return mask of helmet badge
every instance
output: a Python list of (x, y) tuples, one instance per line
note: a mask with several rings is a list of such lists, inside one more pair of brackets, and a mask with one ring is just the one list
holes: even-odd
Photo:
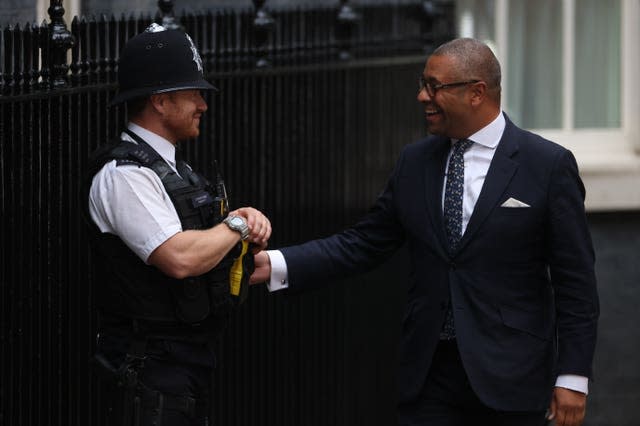
[(195, 63), (197, 66), (198, 70), (202, 75), (203, 71), (203, 64), (200, 56), (196, 47), (191, 38), (188, 34), (184, 33), (186, 37), (189, 42), (191, 50), (193, 54), (193, 58), (192, 59)]
[(151, 25), (146, 28), (144, 32), (149, 33), (155, 33), (159, 32), (166, 31), (166, 28), (156, 23), (152, 23)]

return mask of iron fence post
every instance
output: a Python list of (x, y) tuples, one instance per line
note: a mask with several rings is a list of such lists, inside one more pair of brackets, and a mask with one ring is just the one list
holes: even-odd
[(425, 0), (422, 4), (422, 9), (425, 15), (422, 27), (422, 31), (424, 43), (424, 52), (428, 54), (434, 50), (437, 44), (434, 36), (438, 34), (442, 31), (446, 32), (446, 28), (442, 26), (447, 24), (446, 15), (448, 2), (441, 0)]
[(14, 29), (12, 25), (10, 25), (3, 29), (3, 36), (2, 40), (5, 45), (1, 48), (5, 51), (10, 53), (5, 55), (3, 66), (5, 72), (2, 83), (3, 93), (5, 89), (9, 93), (11, 93), (15, 86), (14, 76), (15, 68), (15, 58), (13, 54), (14, 50)]
[(253, 22), (253, 40), (257, 58), (255, 63), (256, 68), (263, 68), (271, 66), (268, 56), (267, 49), (267, 42), (274, 27), (275, 22), (268, 12), (264, 10), (264, 6), (265, 0), (252, 0), (255, 8), (255, 16)]
[(350, 49), (355, 27), (360, 18), (359, 14), (357, 14), (349, 3), (349, 0), (340, 0), (340, 8), (338, 13), (336, 29), (336, 38), (338, 43), (339, 55), (339, 59), (344, 61), (352, 59), (352, 55)]
[(51, 0), (50, 6), (48, 12), (51, 21), (49, 25), (50, 32), (51, 64), (51, 74), (50, 87), (55, 88), (60, 88), (68, 85), (67, 74), (69, 69), (69, 65), (67, 57), (67, 52), (75, 43), (75, 38), (68, 30), (63, 17), (65, 11), (62, 5), (62, 0)]
[(175, 17), (174, 10), (174, 0), (158, 0), (158, 5), (159, 11), (156, 20), (158, 23), (167, 29), (174, 30), (176, 29), (184, 31), (183, 26), (178, 23)]

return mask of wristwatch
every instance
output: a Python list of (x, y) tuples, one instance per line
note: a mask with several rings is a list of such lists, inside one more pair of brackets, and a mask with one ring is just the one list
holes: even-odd
[(249, 235), (249, 228), (245, 219), (240, 216), (231, 215), (226, 217), (223, 221), (231, 230), (235, 231), (240, 233), (242, 240), (246, 240)]

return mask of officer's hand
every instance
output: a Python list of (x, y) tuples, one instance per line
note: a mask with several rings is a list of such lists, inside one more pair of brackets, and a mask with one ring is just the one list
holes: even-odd
[(255, 244), (257, 248), (254, 253), (263, 249), (266, 248), (269, 239), (271, 235), (271, 226), (270, 222), (266, 216), (256, 209), (251, 207), (243, 207), (229, 213), (231, 215), (235, 215), (242, 216), (247, 222), (250, 231), (248, 239), (249, 242)]
[(255, 268), (253, 273), (250, 278), (250, 284), (256, 284), (271, 280), (270, 279), (271, 271), (270, 257), (264, 252), (259, 252), (254, 257), (254, 262)]
[(551, 420), (556, 419), (555, 426), (580, 426), (584, 419), (586, 408), (586, 396), (584, 393), (560, 387), (555, 387), (551, 403), (549, 418)]

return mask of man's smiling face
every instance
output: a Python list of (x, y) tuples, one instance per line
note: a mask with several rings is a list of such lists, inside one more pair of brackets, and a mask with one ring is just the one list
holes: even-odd
[[(469, 88), (473, 83), (444, 87), (435, 91), (434, 95), (430, 97), (426, 88), (421, 88), (417, 96), (418, 101), (424, 105), (425, 117), (427, 124), (427, 129), (430, 134), (439, 135), (458, 139), (467, 137), (470, 133), (466, 129), (469, 125), (468, 120), (472, 112), (469, 103)], [(427, 61), (422, 77), (425, 82), (435, 86), (442, 84), (447, 84), (470, 81), (468, 76), (459, 76), (456, 62), (451, 56), (443, 55), (432, 55)]]

